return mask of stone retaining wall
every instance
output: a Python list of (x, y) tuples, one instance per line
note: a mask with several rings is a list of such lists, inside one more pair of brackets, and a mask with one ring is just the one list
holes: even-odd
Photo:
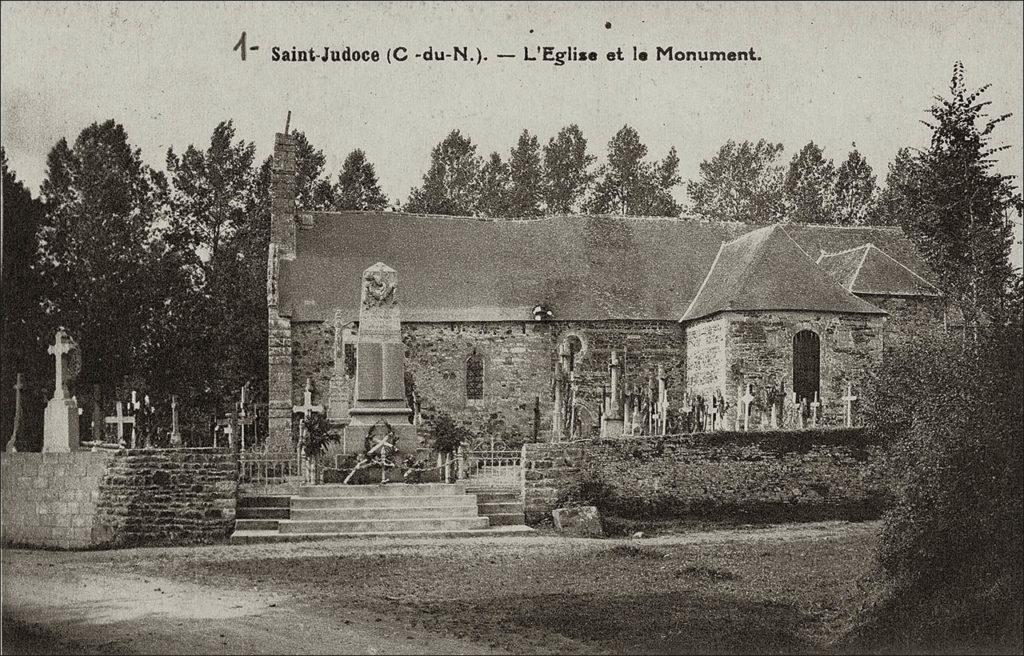
[(213, 542), (228, 537), (234, 525), (237, 490), (237, 466), (231, 452), (219, 449), (144, 449), (125, 451), (2, 454), (2, 520), (4, 544), (73, 549), (147, 545), (175, 545)]
[(720, 433), (612, 440), (593, 440), (562, 444), (529, 444), (526, 448), (524, 501), (528, 524), (548, 519), (551, 510), (565, 502), (582, 501), (598, 505), (603, 512), (629, 517), (743, 517), (755, 522), (792, 519), (859, 518), (878, 515), (884, 502), (887, 487), (878, 447), (870, 442), (861, 428), (828, 430)]

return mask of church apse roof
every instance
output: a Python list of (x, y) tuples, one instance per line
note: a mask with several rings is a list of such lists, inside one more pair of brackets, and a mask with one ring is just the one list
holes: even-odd
[[(498, 220), (420, 215), (391, 212), (313, 212), (311, 225), (297, 228), (295, 260), (281, 261), (278, 311), (296, 321), (329, 320), (338, 312), (343, 321), (358, 321), (361, 272), (380, 260), (398, 271), (398, 297), (404, 322), (533, 321), (533, 306), (543, 305), (552, 311), (554, 320), (677, 320), (685, 314), (713, 264), (721, 244), (756, 230), (754, 225), (665, 218), (574, 215), (515, 220)], [(836, 252), (869, 243), (881, 244), (914, 267), (920, 259), (900, 229), (802, 226), (790, 234), (806, 252)]]
[(939, 292), (937, 288), (922, 277), (871, 243), (836, 253), (821, 253), (817, 262), (819, 266), (831, 274), (835, 280), (847, 290), (859, 295), (928, 296), (938, 296)]
[(772, 225), (752, 231), (722, 245), (700, 289), (682, 317), (683, 321), (694, 320), (724, 311), (744, 311), (797, 310), (871, 314), (885, 314), (885, 312), (845, 290), (813, 261), (782, 225)]

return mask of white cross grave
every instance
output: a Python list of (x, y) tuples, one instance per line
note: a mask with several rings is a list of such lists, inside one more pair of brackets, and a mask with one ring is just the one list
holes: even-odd
[(744, 423), (744, 431), (749, 431), (749, 423), (750, 405), (755, 398), (751, 393), (751, 385), (749, 382), (746, 386), (746, 392), (739, 400), (743, 402), (744, 416), (743, 415)]
[[(324, 411), (323, 405), (313, 404), (312, 397), (312, 386), (310, 378), (307, 377), (303, 404), (292, 408), (293, 414), (301, 414), (303, 417), (299, 424), (299, 444), (297, 447), (299, 462), (301, 462), (301, 446), (304, 438), (305, 428), (305, 420), (310, 418), (311, 414), (315, 412), (321, 415)], [(343, 445), (342, 451), (347, 453), (347, 443)]]
[(125, 424), (131, 424), (133, 428), (133, 445), (134, 443), (134, 428), (135, 420), (134, 416), (123, 415), (123, 405), (121, 401), (117, 401), (116, 406), (116, 415), (112, 417), (105, 417), (104, 422), (108, 424), (115, 424), (117, 428), (118, 443), (122, 446), (127, 446), (124, 437), (124, 428)]
[(858, 400), (858, 397), (852, 393), (852, 383), (848, 382), (846, 393), (841, 399), (846, 405), (846, 427), (852, 427), (852, 403)]
[(171, 447), (182, 446), (182, 437), (179, 429), (177, 407), (178, 407), (176, 395), (172, 395), (171, 405), (172, 415), (172, 422), (170, 440)]
[(819, 398), (818, 392), (815, 392), (813, 401), (810, 405), (812, 412), (812, 428), (817, 426), (818, 413), (818, 409), (821, 405)]

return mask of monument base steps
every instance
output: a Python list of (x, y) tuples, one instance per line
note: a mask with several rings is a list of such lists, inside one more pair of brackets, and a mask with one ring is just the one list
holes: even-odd
[(396, 483), (385, 485), (304, 485), (294, 497), (256, 497), (242, 500), (231, 541), (245, 543), (352, 537), (458, 537), (523, 534), (534, 532), (523, 524), (522, 505), (518, 498), (509, 501), (506, 493), (487, 493), (483, 513), (477, 495), (467, 493), (465, 484), (409, 484)]

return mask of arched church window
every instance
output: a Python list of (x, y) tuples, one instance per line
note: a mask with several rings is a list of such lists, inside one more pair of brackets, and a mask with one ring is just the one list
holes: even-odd
[(475, 351), (469, 357), (466, 362), (466, 394), (467, 400), (479, 400), (483, 399), (483, 357)]
[(820, 392), (820, 340), (817, 334), (810, 330), (802, 330), (793, 337), (793, 388), (798, 402), (803, 399), (814, 400), (815, 393)]

